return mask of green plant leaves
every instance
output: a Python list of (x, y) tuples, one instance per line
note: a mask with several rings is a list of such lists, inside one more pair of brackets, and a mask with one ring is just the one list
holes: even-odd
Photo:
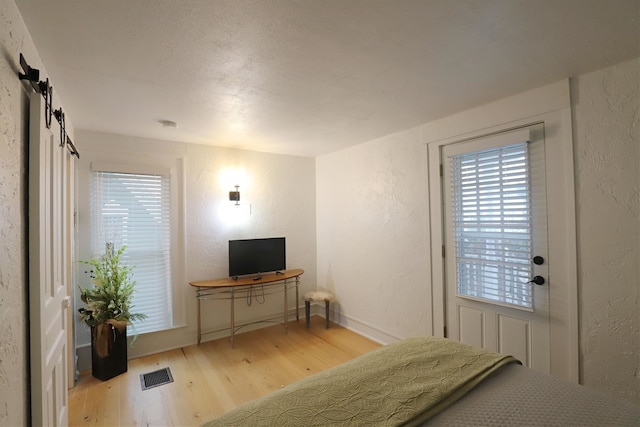
[(120, 259), (127, 246), (122, 246), (115, 254), (108, 244), (108, 249), (103, 256), (82, 262), (92, 267), (92, 281), (94, 286), (90, 288), (81, 288), (81, 299), (87, 306), (78, 310), (83, 321), (90, 326), (95, 326), (110, 321), (127, 324), (131, 324), (131, 321), (144, 319), (146, 315), (139, 313), (133, 313), (132, 299), (135, 283), (132, 277), (133, 267), (121, 263)]

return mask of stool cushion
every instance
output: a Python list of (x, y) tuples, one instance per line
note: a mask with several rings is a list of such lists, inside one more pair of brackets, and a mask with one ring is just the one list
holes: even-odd
[(333, 294), (329, 293), (330, 292), (316, 291), (312, 291), (304, 294), (304, 299), (307, 301), (333, 301)]

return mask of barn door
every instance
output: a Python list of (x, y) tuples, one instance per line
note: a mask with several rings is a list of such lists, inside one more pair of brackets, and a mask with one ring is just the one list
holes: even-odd
[(69, 284), (70, 261), (68, 218), (70, 214), (68, 207), (72, 184), (65, 182), (72, 176), (68, 173), (69, 156), (65, 147), (60, 144), (60, 134), (57, 123), (53, 121), (51, 130), (45, 126), (44, 100), (38, 93), (32, 93), (30, 101), (29, 158), (29, 196), (28, 203), (30, 326), (31, 392), (31, 413), (33, 425), (64, 426), (68, 424), (68, 337), (70, 301)]

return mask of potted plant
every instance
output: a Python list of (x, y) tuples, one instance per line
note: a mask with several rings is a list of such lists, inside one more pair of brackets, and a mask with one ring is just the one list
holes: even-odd
[(133, 267), (125, 264), (120, 260), (127, 246), (123, 246), (115, 252), (113, 243), (107, 243), (105, 254), (98, 258), (93, 258), (89, 261), (81, 261), (92, 267), (90, 273), (94, 287), (80, 288), (82, 301), (87, 305), (78, 310), (82, 319), (91, 329), (92, 363), (92, 372), (93, 376), (102, 380), (106, 380), (127, 371), (127, 349), (126, 328), (133, 320), (145, 319), (146, 315), (139, 313), (133, 313), (132, 299), (135, 283), (132, 277)]

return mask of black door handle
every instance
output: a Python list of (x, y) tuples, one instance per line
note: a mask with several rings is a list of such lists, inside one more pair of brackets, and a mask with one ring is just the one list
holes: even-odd
[(533, 279), (528, 282), (529, 283), (534, 283), (537, 285), (542, 285), (545, 283), (545, 279), (541, 276), (535, 276)]

